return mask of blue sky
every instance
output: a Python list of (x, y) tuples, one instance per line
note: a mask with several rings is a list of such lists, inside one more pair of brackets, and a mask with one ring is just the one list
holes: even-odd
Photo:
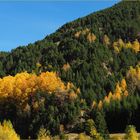
[(101, 0), (103, 1), (76, 1), (78, 2), (72, 1), (41, 1), (43, 2), (36, 1), (32, 2), (34, 1), (26, 2), (28, 1), (18, 2), (0, 2), (0, 51), (10, 51), (10, 50), (19, 46), (26, 45), (42, 39), (47, 35), (53, 32), (59, 28), (61, 26), (67, 22), (68, 22), (80, 17), (85, 16), (90, 13), (96, 11), (103, 9), (104, 9), (113, 5), (119, 1), (117, 0), (111, 0), (105, 1)]

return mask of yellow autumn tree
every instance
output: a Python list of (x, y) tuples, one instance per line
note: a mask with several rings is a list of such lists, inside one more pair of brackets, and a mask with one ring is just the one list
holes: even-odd
[(109, 104), (110, 102), (110, 100), (108, 96), (105, 96), (104, 101), (104, 102)]
[(119, 47), (118, 46), (118, 42), (113, 42), (113, 47), (116, 53), (119, 53), (120, 51)]
[(65, 64), (64, 64), (62, 68), (64, 71), (68, 71), (70, 68), (70, 67), (69, 63)]
[(114, 94), (114, 99), (116, 99), (120, 100), (121, 98), (121, 91), (122, 93), (121, 88), (119, 84), (120, 83), (117, 83), (116, 88)]
[(118, 45), (120, 49), (121, 50), (125, 45), (125, 44), (121, 38), (119, 39), (118, 40)]
[(98, 104), (98, 109), (101, 110), (103, 106), (103, 103), (101, 99)]
[[(0, 78), (0, 98), (14, 97), (16, 99), (20, 100), (21, 106), (26, 109), (27, 111), (29, 107), (27, 107), (26, 101), (27, 101), (29, 96), (32, 95), (34, 95), (37, 91), (46, 92), (47, 94), (51, 94), (54, 93), (55, 95), (59, 95), (59, 97), (64, 96), (70, 96), (70, 99), (75, 99), (78, 95), (80, 93), (80, 89), (77, 89), (73, 84), (69, 82), (66, 84), (63, 83), (57, 74), (58, 73), (52, 72), (44, 72), (39, 75), (37, 75), (33, 73), (30, 74), (26, 72), (21, 72), (23, 73), (19, 73), (14, 76), (7, 76), (3, 78)], [(34, 108), (37, 109), (40, 104), (41, 103), (34, 103)], [(71, 94), (70, 93), (69, 95), (70, 91), (74, 91)]]
[(86, 34), (91, 31), (90, 30), (90, 29), (87, 28), (83, 30), (82, 33), (83, 34), (85, 35)]
[(51, 140), (51, 138), (49, 134), (48, 133), (45, 128), (41, 127), (39, 131), (37, 136), (37, 140)]
[[(123, 78), (120, 83), (119, 81), (116, 85), (115, 91), (113, 93), (110, 91), (107, 97), (106, 95), (103, 100), (105, 102), (102, 103), (105, 103), (109, 104), (111, 100), (121, 100), (123, 96), (124, 97), (127, 97), (129, 95), (127, 89), (127, 84), (125, 78)], [(102, 106), (102, 104), (101, 100), (98, 104), (98, 108), (100, 106)]]
[(131, 77), (129, 76), (133, 77), (136, 76), (136, 69), (131, 66), (130, 67), (130, 68), (127, 74), (127, 77)]
[(91, 107), (94, 108), (98, 105), (97, 104), (96, 101), (93, 101)]
[(105, 45), (109, 45), (110, 44), (110, 40), (108, 36), (105, 34), (103, 37), (103, 42)]
[(93, 33), (89, 33), (87, 36), (87, 40), (91, 43), (95, 41), (96, 39), (96, 37)]
[(41, 90), (50, 92), (50, 93), (55, 91), (59, 89), (64, 90), (65, 89), (65, 85), (64, 84), (61, 80), (56, 74), (57, 73), (51, 72), (44, 72), (46, 73), (41, 73), (41, 74), (38, 78), (38, 83), (40, 91)]
[(36, 62), (36, 67), (39, 68), (42, 66), (39, 62), (37, 64)]
[(140, 65), (137, 65), (136, 68), (130, 67), (130, 68), (127, 74), (127, 79), (131, 78), (133, 80), (133, 84), (134, 82), (138, 87), (140, 84)]
[(129, 40), (128, 44), (127, 42), (124, 47), (127, 48), (132, 48), (132, 44)]
[(1, 124), (0, 122), (0, 140), (20, 140), (20, 138), (16, 133), (13, 127), (11, 122), (9, 121), (5, 121)]
[(115, 42), (113, 43), (113, 47), (116, 52), (119, 53), (124, 46), (125, 48), (125, 44), (121, 38), (119, 39)]
[(136, 54), (137, 53), (140, 51), (140, 44), (138, 40), (136, 39), (132, 44), (130, 41), (126, 43), (124, 43), (124, 42), (120, 37), (120, 40), (119, 38), (117, 42), (116, 40), (113, 44), (113, 47), (116, 52), (119, 53), (122, 49), (123, 48), (129, 49), (127, 48), (134, 50)]
[(140, 44), (137, 39), (133, 42), (132, 47), (136, 53), (140, 51)]
[(79, 38), (79, 37), (81, 33), (81, 31), (79, 31), (75, 33), (75, 37), (78, 38)]
[(85, 35), (90, 32), (90, 29), (86, 28), (86, 29), (79, 31), (78, 30), (75, 34), (75, 37), (78, 38), (81, 36), (79, 35)]
[(121, 87), (122, 91), (125, 91), (127, 87), (126, 80), (123, 78), (121, 81)]
[(69, 98), (71, 100), (73, 100), (77, 98), (77, 94), (73, 91), (71, 93), (70, 91)]
[(17, 75), (13, 76), (7, 76), (2, 79), (0, 79), (0, 97), (14, 96), (16, 99), (16, 97), (25, 98), (29, 95), (32, 94), (38, 90), (50, 92), (49, 93), (59, 90), (65, 90), (65, 88), (66, 88), (64, 84), (61, 80), (57, 75), (56, 73), (52, 72), (46, 72), (42, 73), (38, 76), (34, 74), (30, 74), (26, 72), (22, 72), (24, 73), (18, 73)]
[(80, 94), (81, 90), (80, 92), (80, 88), (77, 88), (76, 93), (79, 94)]
[(127, 90), (125, 90), (123, 94), (126, 98), (129, 94)]
[(111, 90), (108, 95), (108, 98), (111, 99), (112, 97), (113, 96)]

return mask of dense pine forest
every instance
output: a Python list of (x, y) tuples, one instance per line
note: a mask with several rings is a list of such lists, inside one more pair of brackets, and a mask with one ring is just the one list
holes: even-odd
[(46, 140), (55, 139), (56, 135), (60, 139), (67, 139), (66, 133), (75, 133), (79, 134), (77, 140), (87, 139), (100, 140), (109, 140), (109, 133), (128, 133), (125, 137), (131, 140), (139, 140), (136, 131), (140, 132), (140, 0), (137, 1), (122, 1), (110, 8), (100, 11), (99, 11), (65, 24), (54, 33), (45, 37), (44, 39), (28, 45), (26, 46), (21, 46), (9, 52), (0, 52), (0, 126), (0, 139), (4, 140), (29, 139), (33, 139)]

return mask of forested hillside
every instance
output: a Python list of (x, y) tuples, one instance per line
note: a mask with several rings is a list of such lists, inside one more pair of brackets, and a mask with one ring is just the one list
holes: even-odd
[(21, 138), (37, 138), (37, 135), (40, 129), (46, 130), (48, 135), (62, 135), (67, 132), (81, 133), (84, 132), (94, 138), (108, 139), (109, 133), (124, 132), (126, 126), (131, 124), (135, 125), (138, 131), (140, 131), (140, 46), (140, 0), (136, 1), (123, 1), (107, 9), (93, 13), (87, 16), (68, 23), (64, 25), (54, 33), (37, 42), (25, 46), (21, 46), (9, 52), (0, 52), (0, 77), (0, 121), (2, 122), (6, 119), (11, 121), (14, 128)]

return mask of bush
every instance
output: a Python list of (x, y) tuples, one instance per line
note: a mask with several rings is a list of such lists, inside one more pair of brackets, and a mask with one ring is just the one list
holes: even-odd
[(96, 129), (95, 126), (95, 124), (93, 120), (92, 119), (88, 119), (85, 123), (85, 130), (86, 134), (88, 134), (89, 135), (92, 129)]
[(128, 140), (138, 140), (138, 135), (136, 129), (133, 125), (128, 125), (126, 129), (126, 134), (125, 138)]
[(45, 128), (41, 127), (38, 133), (37, 140), (51, 140), (51, 138), (49, 133), (48, 130), (47, 132)]

